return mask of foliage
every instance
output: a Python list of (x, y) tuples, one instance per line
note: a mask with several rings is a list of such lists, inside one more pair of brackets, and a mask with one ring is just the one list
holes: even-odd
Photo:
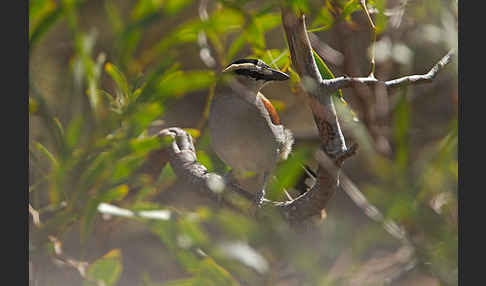
[[(145, 235), (155, 236), (168, 254), (157, 258), (177, 265), (178, 272), (163, 281), (152, 281), (151, 275), (140, 276), (141, 285), (271, 285), (278, 279), (271, 267), (281, 261), (292, 261), (296, 269), (313, 282), (332, 281), (332, 263), (349, 247), (355, 251), (354, 263), (359, 266), (376, 245), (393, 245), (383, 229), (367, 225), (356, 227), (352, 218), (339, 213), (338, 206), (318, 228), (320, 240), (305, 241), (277, 217), (270, 216), (265, 224), (225, 208), (199, 204), (195, 207), (175, 207), (159, 198), (170, 193), (177, 183), (173, 170), (168, 164), (154, 177), (140, 171), (150, 154), (171, 145), (171, 139), (154, 137), (149, 131), (157, 120), (168, 120), (178, 104), (206, 101), (206, 107), (217, 86), (224, 85), (219, 70), (206, 66), (199, 57), (204, 35), (219, 69), (238, 57), (258, 57), (273, 67), (291, 73), (293, 86), (298, 80), (291, 68), (290, 57), (281, 28), (280, 1), (209, 1), (206, 18), (197, 13), (202, 1), (182, 0), (91, 1), (73, 0), (34, 0), (29, 2), (29, 51), (32, 58), (42, 57), (46, 50), (57, 48), (51, 36), (62, 32), (71, 48), (59, 56), (59, 65), (48, 70), (50, 58), (40, 60), (43, 66), (31, 69), (29, 77), (29, 117), (31, 121), (29, 144), (29, 193), (31, 205), (39, 211), (42, 224), (30, 230), (31, 255), (39, 255), (47, 250), (46, 234), (68, 240), (69, 234), (79, 233), (79, 239), (73, 244), (84, 250), (110, 221), (100, 220), (106, 216), (120, 216), (119, 221), (130, 221), (136, 226), (122, 224), (128, 228), (142, 228)], [(389, 219), (393, 219), (413, 233), (421, 233), (424, 239), (416, 244), (419, 258), (444, 285), (456, 283), (458, 229), (457, 220), (457, 113), (431, 123), (442, 132), (419, 147), (414, 141), (417, 111), (410, 99), (415, 90), (403, 89), (388, 121), (393, 152), (390, 157), (365, 147), (356, 164), (361, 172), (348, 174), (351, 179), (355, 175), (364, 194)], [(363, 13), (358, 0), (299, 1), (282, 1), (306, 15), (310, 31), (322, 37), (332, 32), (337, 22), (344, 21), (351, 27), (358, 25), (357, 17)], [(299, 142), (288, 160), (280, 164), (269, 187), (269, 199), (285, 200), (283, 189), (292, 191), (303, 175), (302, 164), (315, 164), (312, 153), (319, 146), (314, 142)], [(97, 250), (87, 269), (85, 285), (95, 285), (93, 281), (103, 281), (104, 285), (122, 285), (127, 262), (124, 247), (109, 246), (111, 250)], [(223, 172), (228, 169), (212, 151), (205, 123), (207, 114), (203, 112), (201, 118), (188, 127), (195, 140), (199, 159), (210, 171)], [(414, 3), (403, 17), (417, 18), (421, 24), (426, 22), (425, 12), (431, 12), (439, 23), (442, 15), (454, 10), (454, 4), (443, 6), (430, 3), (425, 5)], [(373, 14), (378, 35), (389, 36), (387, 0), (366, 1)], [(345, 91), (338, 91), (336, 103), (340, 117), (357, 116), (364, 113)], [(362, 145), (374, 146), (366, 120), (353, 123), (349, 136)], [(290, 118), (296, 99), (292, 96), (272, 100), (279, 111)], [(333, 78), (334, 66), (326, 62), (325, 56), (314, 53), (322, 78)], [(117, 204), (114, 212), (103, 213), (99, 207)], [(101, 19), (90, 18), (89, 13), (96, 10)], [(189, 114), (178, 114), (177, 119), (185, 122)], [(438, 48), (432, 44), (423, 48), (427, 52)], [(98, 31), (92, 30), (91, 19), (98, 24)], [(46, 78), (58, 78), (51, 87)], [(432, 100), (444, 101), (438, 94)], [(66, 31), (59, 31), (62, 25), (67, 25)], [(139, 273), (147, 267), (141, 263)]]

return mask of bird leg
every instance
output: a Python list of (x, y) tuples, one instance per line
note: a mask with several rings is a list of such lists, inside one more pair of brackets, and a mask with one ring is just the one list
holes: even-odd
[(268, 172), (264, 172), (263, 177), (263, 184), (260, 190), (257, 192), (255, 200), (255, 203), (257, 207), (261, 207), (266, 200), (265, 197), (265, 191), (268, 180), (268, 176), (269, 176)]

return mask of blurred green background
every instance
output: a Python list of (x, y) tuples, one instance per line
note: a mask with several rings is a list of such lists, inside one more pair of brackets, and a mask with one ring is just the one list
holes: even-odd
[[(213, 95), (228, 89), (219, 72), (232, 61), (244, 57), (256, 57), (292, 75), (288, 50), (280, 16), (280, 1), (222, 0), (30, 0), (29, 7), (29, 200), (41, 221), (31, 220), (29, 226), (29, 278), (32, 285), (430, 285), (458, 285), (457, 156), (457, 127), (458, 79), (457, 60), (453, 60), (431, 83), (387, 91), (359, 86), (342, 91), (347, 104), (335, 100), (346, 141), (359, 143), (358, 154), (345, 162), (339, 190), (328, 206), (325, 218), (316, 218), (307, 232), (297, 233), (277, 218), (263, 223), (224, 207), (195, 192), (183, 179), (177, 180), (170, 166), (147, 172), (146, 157), (169, 143), (152, 137), (159, 129), (176, 126), (187, 129), (194, 137), (199, 161), (213, 172), (224, 174), (227, 168), (212, 151), (206, 125), (208, 103)], [(377, 28), (376, 59), (376, 77), (384, 80), (426, 72), (452, 48), (457, 48), (457, 0), (400, 1), (396, 0), (366, 1)], [(295, 0), (286, 2), (305, 12), (312, 45), (335, 75), (364, 76), (368, 74), (370, 33), (366, 18), (357, 0)], [(283, 187), (296, 196), (294, 188), (303, 174), (301, 164), (317, 167), (314, 153), (320, 145), (311, 111), (295, 90), (298, 83), (291, 81), (267, 86), (262, 91), (275, 105), (285, 126), (291, 129), (296, 138), (293, 155), (279, 166), (269, 188), (271, 199), (284, 200)], [(116, 205), (124, 210), (109, 209)]]

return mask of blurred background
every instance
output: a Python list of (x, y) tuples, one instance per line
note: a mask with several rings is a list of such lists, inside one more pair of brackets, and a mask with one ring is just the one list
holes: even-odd
[[(347, 144), (359, 143), (358, 153), (343, 164), (340, 187), (321, 217), (305, 223), (308, 230), (302, 233), (294, 231), (276, 217), (265, 223), (213, 201), (203, 194), (192, 192), (184, 178), (177, 179), (168, 163), (163, 151), (167, 143), (151, 136), (165, 127), (182, 127), (194, 137), (198, 159), (209, 171), (224, 174), (228, 169), (212, 151), (206, 126), (208, 105), (213, 95), (228, 88), (219, 71), (238, 58), (260, 58), (271, 66), (293, 75), (284, 31), (281, 24), (280, 1), (222, 0), (33, 0), (29, 2), (29, 209), (29, 285), (454, 285), (458, 285), (457, 156), (458, 71), (456, 58), (430, 83), (389, 90), (356, 85), (342, 91), (345, 101), (334, 100)], [(375, 0), (366, 2), (378, 31), (375, 52), (377, 79), (388, 80), (407, 75), (427, 73), (450, 49), (457, 49), (457, 0)], [(357, 0), (295, 0), (286, 2), (305, 12), (311, 43), (335, 76), (367, 76), (370, 70), (369, 50), (371, 35), (367, 19)], [(302, 164), (315, 168), (319, 140), (311, 112), (297, 89), (298, 81), (291, 81), (266, 86), (262, 91), (278, 110), (282, 123), (294, 133), (296, 140), (292, 156), (280, 164), (268, 189), (269, 199), (286, 200), (283, 188), (295, 195), (304, 175)]]

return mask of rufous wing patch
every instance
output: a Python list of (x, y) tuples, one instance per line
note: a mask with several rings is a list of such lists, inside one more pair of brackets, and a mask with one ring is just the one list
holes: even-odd
[(266, 97), (261, 94), (260, 93), (260, 97), (262, 101), (270, 116), (272, 123), (276, 125), (280, 125), (280, 119), (277, 112), (275, 108), (272, 104)]

